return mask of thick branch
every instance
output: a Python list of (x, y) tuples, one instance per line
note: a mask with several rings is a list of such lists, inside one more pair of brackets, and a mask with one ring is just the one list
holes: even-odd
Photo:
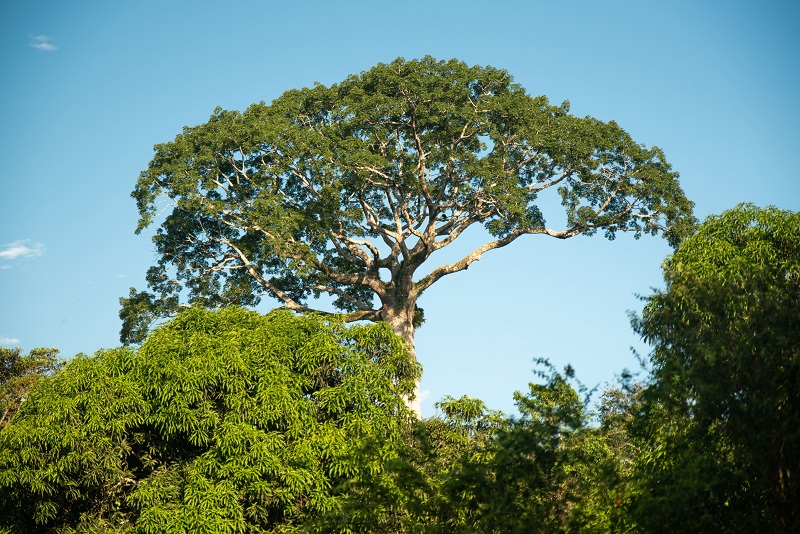
[[(455, 218), (448, 222), (445, 226), (449, 226), (447, 236), (443, 240), (433, 242), (433, 250), (438, 250), (450, 244), (456, 239), (470, 226), (480, 220), (478, 216), (473, 215), (465, 218)], [(441, 229), (436, 234), (444, 235)]]
[(479, 247), (457, 262), (439, 267), (418, 282), (414, 284), (414, 296), (418, 296), (434, 283), (444, 276), (467, 269), (474, 262), (480, 260), (482, 255), (491, 250), (504, 247), (523, 235), (530, 234), (543, 234), (560, 239), (565, 239), (579, 234), (591, 228), (583, 227), (574, 227), (560, 232), (546, 228), (535, 228), (519, 229), (500, 239), (485, 244)]
[(312, 260), (314, 268), (324, 274), (336, 283), (348, 285), (358, 284), (367, 287), (380, 294), (385, 290), (384, 285), (377, 274), (371, 275), (365, 272), (353, 273), (342, 273), (332, 268), (324, 262), (317, 259), (318, 260)]
[[(331, 234), (330, 240), (339, 255), (345, 259), (355, 264), (363, 264), (367, 270), (371, 269), (374, 263), (372, 258), (364, 251), (356, 246), (349, 244), (341, 234)], [(343, 246), (340, 242), (340, 240), (345, 242)]]

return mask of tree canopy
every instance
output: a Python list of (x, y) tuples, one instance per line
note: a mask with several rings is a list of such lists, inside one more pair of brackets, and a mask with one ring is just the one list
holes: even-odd
[(238, 307), (208, 312), (192, 306), (150, 333), (139, 349), (125, 347), (76, 358), (51, 376), (40, 376), (5, 429), (0, 427), (0, 532), (616, 532), (797, 532), (800, 526), (797, 512), (800, 424), (800, 214), (746, 204), (708, 219), (663, 264), (666, 287), (647, 298), (642, 316), (633, 320), (634, 329), (652, 345), (648, 378), (641, 382), (625, 371), (618, 386), (607, 388), (592, 413), (588, 395), (569, 366), (561, 374), (543, 359), (527, 393), (515, 393), (519, 416), (490, 411), (479, 399), (446, 397), (436, 405), (441, 414), (424, 420), (412, 417), (402, 398), (414, 388), (420, 369), (388, 324), (347, 326), (342, 317), (277, 310), (265, 316)]
[[(800, 258), (800, 214), (745, 204), (710, 218), (664, 264), (665, 289), (649, 297), (641, 319), (635, 322), (636, 329), (652, 344), (653, 378), (641, 431), (655, 447), (641, 479), (651, 482), (643, 492), (641, 517), (656, 521), (684, 521), (674, 528), (686, 529), (690, 521), (696, 521), (689, 530), (724, 530), (723, 524), (734, 530), (796, 532), (800, 527), (800, 485), (795, 474), (800, 471)], [(683, 517), (670, 519), (652, 514), (653, 508), (684, 509)]]
[[(505, 70), (427, 58), (381, 64), (336, 84), (288, 91), (270, 104), (258, 103), (241, 112), (216, 109), (207, 123), (186, 129), (171, 142), (155, 145), (155, 155), (132, 191), (141, 216), (137, 231), (159, 224), (154, 238), (159, 260), (146, 274), (150, 291), (133, 290), (121, 300), (122, 342), (140, 342), (153, 321), (171, 314), (186, 301), (203, 306), (253, 305), (266, 295), (297, 311), (310, 310), (310, 298), (328, 294), (348, 320), (385, 321), (413, 347), (413, 330), (422, 318), (416, 299), (440, 278), (465, 269), (487, 252), (507, 245), (524, 235), (536, 234), (561, 239), (601, 232), (611, 239), (621, 230), (639, 235), (662, 233), (675, 246), (693, 227), (692, 208), (662, 150), (637, 143), (617, 123), (569, 115), (569, 102), (552, 106), (544, 96), (530, 97)], [(475, 224), (489, 231), (486, 242), (456, 262), (422, 267), (438, 251), (454, 242)], [(542, 206), (560, 202), (564, 209), (548, 214)], [(539, 202), (544, 194), (555, 195), (552, 202)]]
[(601, 480), (610, 456), (604, 452), (602, 438), (588, 423), (589, 416), (569, 373), (561, 375), (547, 363), (528, 393), (515, 395), (523, 417), (515, 420), (489, 410), (478, 399), (447, 397), (437, 404), (442, 416), (419, 420), (410, 416), (401, 395), (414, 385), (416, 365), (386, 325), (346, 327), (340, 321), (276, 311), (265, 317), (239, 308), (208, 312), (193, 308), (153, 331), (139, 349), (121, 348), (75, 358), (53, 376), (42, 379), (5, 430), (0, 428), (0, 532), (352, 532), (522, 532), (607, 531), (613, 520)]

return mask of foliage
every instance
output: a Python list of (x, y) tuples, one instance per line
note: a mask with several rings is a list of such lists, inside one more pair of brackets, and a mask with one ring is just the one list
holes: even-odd
[(640, 463), (643, 452), (642, 440), (638, 438), (634, 430), (641, 418), (641, 406), (644, 387), (625, 369), (617, 385), (608, 387), (602, 394), (596, 407), (594, 426), (589, 434), (593, 441), (595, 450), (601, 453), (594, 465), (590, 466), (592, 483), (585, 486), (587, 491), (580, 502), (590, 513), (585, 514), (593, 520), (585, 524), (593, 528), (583, 530), (595, 532), (637, 532), (636, 524), (630, 513), (631, 502), (636, 494), (636, 466)]
[(571, 367), (560, 373), (543, 359), (527, 392), (514, 394), (520, 417), (507, 417), (476, 399), (446, 397), (437, 406), (441, 415), (421, 421), (409, 416), (402, 398), (413, 390), (419, 372), (404, 343), (387, 324), (345, 327), (345, 318), (316, 315), (297, 317), (285, 309), (264, 317), (237, 307), (211, 312), (190, 308), (151, 333), (139, 349), (122, 348), (76, 358), (57, 374), (40, 379), (0, 436), (0, 530), (84, 532), (463, 532), (794, 532), (800, 530), (797, 474), (800, 464), (800, 214), (746, 204), (709, 219), (664, 262), (665, 289), (649, 296), (641, 318), (633, 318), (633, 326), (652, 346), (648, 380), (639, 383), (626, 373), (618, 386), (605, 390), (594, 413), (589, 411), (589, 394), (575, 381)]
[[(506, 71), (427, 57), (413, 61), (397, 60), (349, 77), (339, 84), (288, 91), (269, 105), (255, 104), (242, 113), (217, 109), (207, 123), (186, 129), (171, 142), (158, 145), (147, 170), (142, 172), (133, 193), (141, 216), (137, 232), (161, 220), (154, 240), (160, 259), (146, 274), (151, 292), (132, 290), (121, 300), (122, 342), (140, 342), (153, 321), (176, 312), (182, 299), (201, 306), (254, 305), (267, 294), (293, 310), (307, 310), (308, 299), (327, 293), (350, 320), (386, 321), (413, 346), (413, 327), (421, 321), (417, 298), (441, 277), (463, 270), (487, 252), (507, 245), (523, 235), (545, 235), (561, 239), (602, 231), (610, 240), (621, 230), (639, 235), (663, 232), (673, 246), (693, 227), (692, 209), (661, 149), (641, 146), (615, 123), (571, 116), (568, 102), (555, 107), (544, 97), (530, 97)], [(493, 238), (455, 263), (425, 267), (426, 276), (413, 277), (435, 252), (451, 244), (472, 225), (484, 226)], [(564, 209), (546, 213), (544, 207), (560, 201)], [(541, 204), (538, 196), (559, 192), (552, 200)], [(167, 217), (159, 218), (163, 201)]]
[(389, 458), (384, 469), (346, 487), (348, 494), (343, 508), (320, 518), (312, 523), (312, 530), (318, 532), (348, 532), (352, 533), (385, 532), (433, 533), (438, 532), (472, 532), (465, 503), (454, 489), (455, 479), (465, 467), (486, 462), (487, 447), (497, 428), (505, 424), (504, 417), (498, 412), (488, 411), (481, 401), (467, 397), (456, 399), (447, 397), (437, 404), (441, 416), (414, 421), (412, 425), (403, 429), (403, 445), (394, 457)]
[(42, 348), (33, 349), (27, 355), (23, 355), (20, 347), (12, 348), (0, 347), (0, 430), (7, 426), (32, 387), (40, 378), (56, 371), (62, 365), (58, 360), (58, 350), (53, 348), (48, 349)]
[[(24, 403), (17, 417), (0, 435), (0, 527), (9, 531), (266, 532), (295, 532), (309, 516), (334, 511), (342, 501), (331, 489), (376, 472), (396, 445), (399, 429), (409, 418), (401, 397), (413, 387), (418, 373), (402, 342), (384, 325), (346, 327), (339, 321), (278, 311), (267, 316), (232, 308), (213, 313), (191, 308), (152, 333), (137, 352), (124, 347), (74, 359), (60, 372), (43, 382)], [(368, 455), (359, 445), (373, 443)]]
[(620, 523), (621, 510), (616, 503), (611, 472), (616, 473), (618, 459), (608, 445), (605, 434), (591, 424), (591, 416), (586, 407), (588, 402), (572, 384), (570, 373), (558, 373), (546, 361), (539, 361), (545, 370), (536, 373), (542, 383), (531, 383), (527, 394), (515, 394), (521, 417), (513, 418), (488, 410), (481, 401), (467, 397), (443, 399), (438, 405), (442, 416), (415, 422), (398, 456), (387, 463), (386, 469), (349, 487), (350, 493), (345, 505), (333, 515), (322, 518), (316, 525), (320, 532), (417, 532), (421, 533), (482, 532), (610, 532)]
[[(800, 530), (800, 483), (795, 475), (800, 471), (800, 264), (800, 214), (744, 204), (711, 218), (664, 263), (666, 289), (649, 297), (642, 318), (634, 322), (637, 330), (652, 344), (653, 382), (644, 401), (639, 433), (650, 446), (641, 467), (645, 483), (634, 510), (642, 524), (660, 522), (664, 530), (743, 531), (774, 531), (795, 532)], [(652, 513), (656, 510), (683, 510), (681, 516)]]
[(629, 426), (629, 439), (638, 446), (639, 453), (627, 480), (621, 481), (627, 522), (634, 532), (762, 532), (773, 531), (765, 519), (763, 502), (753, 492), (747, 477), (732, 461), (731, 448), (717, 426), (703, 428), (690, 413), (678, 410), (674, 404), (681, 402), (686, 405), (687, 399), (667, 399), (657, 386), (651, 386), (642, 399), (641, 409)]
[(573, 370), (568, 366), (563, 374), (558, 372), (546, 360), (539, 360), (540, 369), (536, 373), (543, 383), (530, 383), (528, 394), (514, 393), (521, 418), (509, 420), (507, 426), (499, 430), (490, 447), (490, 459), (479, 471), (479, 477), (466, 477), (474, 492), (471, 507), (476, 511), (472, 523), (472, 531), (487, 532), (609, 532), (613, 519), (605, 478), (614, 461), (602, 435), (591, 423), (592, 416), (588, 410), (589, 394), (582, 398), (583, 386), (573, 386)]

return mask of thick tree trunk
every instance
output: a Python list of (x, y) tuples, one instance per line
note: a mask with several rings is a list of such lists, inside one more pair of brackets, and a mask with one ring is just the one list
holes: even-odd
[[(409, 309), (407, 305), (400, 310), (387, 309), (385, 305), (382, 314), (384, 319), (391, 327), (394, 333), (404, 339), (408, 347), (411, 356), (416, 362), (416, 356), (414, 340), (414, 319), (415, 307), (413, 302)], [(418, 378), (414, 389), (413, 394), (405, 399), (407, 406), (415, 413), (417, 418), (421, 419), (420, 389)]]

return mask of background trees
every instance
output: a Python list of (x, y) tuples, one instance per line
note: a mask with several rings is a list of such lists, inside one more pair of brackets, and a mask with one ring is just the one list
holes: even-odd
[(595, 425), (583, 388), (574, 384), (570, 368), (561, 374), (545, 361), (538, 361), (536, 381), (529, 383), (529, 391), (514, 393), (521, 415), (513, 418), (490, 410), (479, 400), (466, 397), (444, 399), (437, 405), (441, 416), (413, 422), (396, 457), (387, 462), (383, 470), (353, 484), (343, 507), (313, 522), (324, 532), (461, 532), (465, 533), (606, 532), (620, 530), (622, 510), (614, 492), (619, 484), (610, 472), (617, 472), (618, 458), (608, 445), (607, 434)]
[[(553, 107), (544, 97), (531, 98), (505, 71), (427, 57), (416, 62), (399, 59), (348, 78), (339, 84), (288, 91), (270, 105), (255, 104), (243, 113), (217, 110), (206, 124), (186, 129), (174, 141), (156, 146), (156, 154), (133, 191), (141, 216), (137, 232), (156, 222), (163, 201), (166, 214), (154, 238), (160, 260), (147, 274), (151, 292), (132, 291), (122, 300), (122, 342), (141, 341), (152, 321), (172, 314), (180, 304), (183, 290), (190, 303), (211, 307), (229, 304), (252, 305), (268, 294), (293, 310), (308, 310), (307, 299), (326, 293), (349, 320), (384, 321), (413, 348), (413, 330), (422, 318), (416, 300), (441, 277), (463, 270), (490, 250), (506, 246), (523, 235), (538, 234), (563, 239), (600, 230), (611, 239), (618, 230), (650, 235), (662, 231), (673, 245), (693, 227), (692, 207), (660, 149), (640, 145), (615, 123), (570, 116), (568, 103)], [(440, 265), (427, 265), (430, 258), (475, 225), (483, 225), (492, 237), (460, 260)], [(563, 210), (550, 214), (548, 206), (561, 202)], [(555, 197), (547, 203), (537, 199), (547, 192)]]
[(407, 411), (402, 397), (413, 387), (418, 369), (386, 324), (346, 327), (337, 320), (278, 311), (264, 316), (235, 307), (213, 312), (191, 308), (152, 332), (139, 349), (121, 348), (78, 357), (32, 392), (11, 424), (0, 432), (0, 531), (207, 532), (424, 532), (527, 531), (532, 523), (548, 531), (559, 531), (566, 526), (596, 524), (596, 498), (580, 503), (596, 476), (597, 455), (582, 453), (591, 439), (584, 402), (565, 376), (547, 367), (527, 394), (516, 396), (524, 416), (517, 421), (488, 410), (478, 399), (444, 399), (439, 405), (443, 416), (419, 421)]
[(6, 426), (18, 410), (21, 403), (28, 393), (32, 385), (40, 378), (48, 375), (60, 368), (62, 364), (58, 359), (58, 350), (53, 348), (47, 349), (41, 348), (32, 350), (27, 354), (23, 354), (20, 347), (12, 348), (0, 347), (0, 429)]
[(528, 392), (515, 392), (514, 397), (521, 416), (509, 418), (497, 427), (479, 455), (461, 464), (447, 486), (451, 501), (464, 511), (468, 526), (464, 532), (520, 533), (531, 532), (607, 532), (612, 529), (603, 482), (604, 469), (610, 457), (597, 430), (591, 426), (592, 417), (588, 409), (588, 398), (582, 397), (583, 389), (574, 384), (571, 367), (560, 373), (547, 362), (539, 359), (535, 382), (530, 382)]

